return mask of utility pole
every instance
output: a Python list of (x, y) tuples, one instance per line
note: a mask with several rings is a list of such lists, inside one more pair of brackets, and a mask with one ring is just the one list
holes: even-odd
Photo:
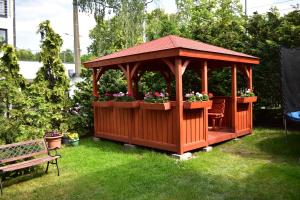
[(73, 21), (74, 39), (74, 49), (75, 67), (75, 73), (78, 78), (80, 76), (81, 68), (80, 51), (79, 33), (79, 28), (78, 15), (78, 11), (77, 0), (73, 0)]

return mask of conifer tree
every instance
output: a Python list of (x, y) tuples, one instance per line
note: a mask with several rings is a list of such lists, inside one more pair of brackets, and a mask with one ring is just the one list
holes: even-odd
[(69, 100), (68, 93), (70, 85), (69, 80), (65, 72), (65, 70), (61, 60), (59, 56), (60, 52), (63, 42), (60, 36), (56, 33), (54, 31), (50, 25), (50, 22), (47, 20), (39, 24), (38, 32), (41, 36), (41, 59), (43, 66), (39, 70), (36, 77), (33, 82), (32, 86), (30, 88), (30, 94), (32, 98), (33, 104), (37, 111), (37, 113), (33, 113), (35, 118), (35, 122), (34, 124), (36, 128), (40, 129), (40, 133), (46, 130), (53, 129), (51, 130), (67, 129), (66, 124), (67, 117), (68, 113), (68, 106)]
[(21, 135), (19, 131), (20, 126), (23, 122), (21, 117), (26, 107), (27, 100), (26, 96), (23, 92), (25, 88), (26, 84), (25, 80), (19, 72), (19, 67), (15, 49), (9, 45), (3, 45), (0, 49), (1, 54), (0, 59), (0, 135), (1, 143), (11, 143), (21, 139)]

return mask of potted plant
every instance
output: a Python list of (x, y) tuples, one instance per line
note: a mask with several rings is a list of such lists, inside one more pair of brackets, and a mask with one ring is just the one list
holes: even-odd
[(213, 96), (210, 92), (208, 96), (206, 93), (202, 93), (196, 92), (197, 93), (192, 92), (190, 93), (185, 94), (186, 100), (183, 104), (184, 109), (192, 109), (207, 108), (211, 108), (212, 106), (212, 101), (210, 100), (209, 99), (213, 97)]
[(237, 102), (240, 103), (249, 103), (256, 102), (257, 100), (257, 95), (256, 97), (254, 93), (251, 89), (247, 89), (247, 90), (239, 92), (240, 96), (240, 97), (237, 98)]
[(48, 149), (62, 148), (61, 147), (61, 142), (62, 134), (60, 132), (56, 131), (47, 131), (44, 136), (44, 138), (47, 144)]
[(112, 95), (116, 98), (115, 99), (113, 103), (113, 106), (119, 108), (135, 108), (139, 107), (139, 101), (137, 101), (133, 98), (131, 94), (127, 92), (125, 95), (123, 92), (120, 92)]
[(168, 93), (162, 93), (164, 92), (158, 93), (160, 92), (155, 92), (154, 94), (151, 92), (147, 92), (144, 97), (144, 101), (140, 103), (140, 107), (143, 109), (160, 110), (170, 110), (171, 108), (171, 104), (169, 101)]
[(68, 140), (68, 145), (74, 146), (78, 146), (79, 144), (79, 137), (78, 133), (73, 132), (71, 133), (66, 134), (66, 136)]
[(98, 101), (94, 102), (93, 101), (93, 106), (102, 107), (112, 107), (113, 104), (112, 99), (113, 101), (113, 97), (110, 93), (106, 92), (105, 94), (100, 96), (98, 99)]
[(62, 142), (62, 144), (66, 144), (66, 146), (69, 142), (68, 134), (70, 133), (63, 133)]

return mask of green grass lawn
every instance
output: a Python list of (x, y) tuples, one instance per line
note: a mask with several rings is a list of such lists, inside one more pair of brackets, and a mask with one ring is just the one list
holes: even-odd
[(42, 168), (38, 169), (36, 173), (7, 181), (2, 199), (20, 199), (24, 200), (45, 199), (84, 199), (88, 200), (99, 199), (178, 199), (182, 200), (205, 199), (291, 199), (300, 200), (300, 132), (294, 132), (290, 136), (290, 144), (285, 144), (283, 130), (256, 128), (253, 134), (245, 137), (238, 141), (232, 141), (214, 146), (213, 151), (206, 153), (198, 151), (194, 153), (195, 158), (187, 161), (178, 161), (173, 159), (166, 153), (143, 148), (131, 149), (124, 149), (123, 145), (115, 142), (103, 141), (95, 142), (91, 139), (82, 139), (80, 146), (63, 148), (60, 152), (63, 156), (60, 160), (61, 176), (57, 177), (55, 166), (50, 166), (49, 174), (43, 174)]

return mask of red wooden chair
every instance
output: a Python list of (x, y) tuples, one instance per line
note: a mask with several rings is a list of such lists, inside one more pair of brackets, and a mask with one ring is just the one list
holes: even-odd
[(213, 99), (212, 108), (208, 110), (208, 115), (209, 117), (212, 121), (212, 129), (215, 130), (216, 128), (216, 120), (219, 120), (219, 127), (223, 126), (222, 125), (222, 121), (224, 117), (225, 107), (225, 99)]

